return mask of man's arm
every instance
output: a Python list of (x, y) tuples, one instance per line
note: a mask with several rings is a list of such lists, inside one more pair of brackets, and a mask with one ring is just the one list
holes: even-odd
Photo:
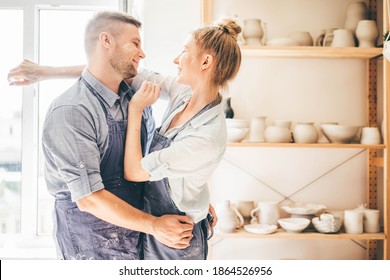
[(103, 189), (81, 199), (76, 202), (80, 210), (88, 212), (103, 220), (119, 226), (153, 235), (158, 240), (162, 243), (172, 248), (181, 249), (188, 247), (192, 236), (193, 225), (191, 219), (186, 216), (174, 215), (165, 215), (161, 217), (155, 217), (142, 211), (138, 210), (109, 192)]
[(8, 74), (8, 82), (12, 85), (20, 86), (29, 85), (36, 83), (42, 80), (68, 78), (74, 78), (80, 76), (83, 69), (84, 69), (85, 65), (81, 65), (60, 67), (43, 66), (26, 59), (16, 67), (10, 70)]

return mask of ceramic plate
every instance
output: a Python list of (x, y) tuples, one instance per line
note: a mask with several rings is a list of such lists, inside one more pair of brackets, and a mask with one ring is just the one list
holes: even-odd
[(244, 228), (247, 232), (255, 234), (271, 234), (275, 232), (277, 230), (277, 226), (276, 225), (260, 224), (248, 224), (250, 225), (245, 225)]

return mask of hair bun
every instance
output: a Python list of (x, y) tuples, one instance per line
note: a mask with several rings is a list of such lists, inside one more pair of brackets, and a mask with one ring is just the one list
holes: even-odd
[(242, 28), (238, 25), (236, 21), (232, 19), (221, 19), (217, 24), (218, 28), (222, 29), (223, 31), (228, 33), (236, 40), (237, 40), (238, 34), (242, 32)]

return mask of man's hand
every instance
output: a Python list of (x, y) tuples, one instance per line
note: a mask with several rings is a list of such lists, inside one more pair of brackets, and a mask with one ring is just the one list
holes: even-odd
[(186, 216), (174, 215), (163, 215), (165, 216), (158, 217), (153, 224), (153, 231), (152, 235), (160, 242), (164, 244), (169, 247), (177, 249), (183, 249), (188, 247), (193, 236), (192, 234), (193, 226), (194, 226), (193, 222), (190, 218)]
[(209, 222), (211, 227), (214, 228), (216, 226), (218, 219), (217, 215), (214, 208), (210, 203), (209, 205), (209, 214), (212, 216), (212, 220)]
[(8, 81), (10, 85), (22, 86), (29, 85), (33, 84), (40, 81), (41, 80), (41, 76), (42, 66), (39, 65), (29, 60), (26, 59), (16, 67), (10, 70), (8, 74)]

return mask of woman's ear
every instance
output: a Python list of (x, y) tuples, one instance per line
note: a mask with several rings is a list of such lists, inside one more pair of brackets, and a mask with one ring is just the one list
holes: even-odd
[(207, 69), (212, 65), (213, 61), (213, 57), (212, 55), (206, 54), (203, 58), (201, 69), (202, 71)]

